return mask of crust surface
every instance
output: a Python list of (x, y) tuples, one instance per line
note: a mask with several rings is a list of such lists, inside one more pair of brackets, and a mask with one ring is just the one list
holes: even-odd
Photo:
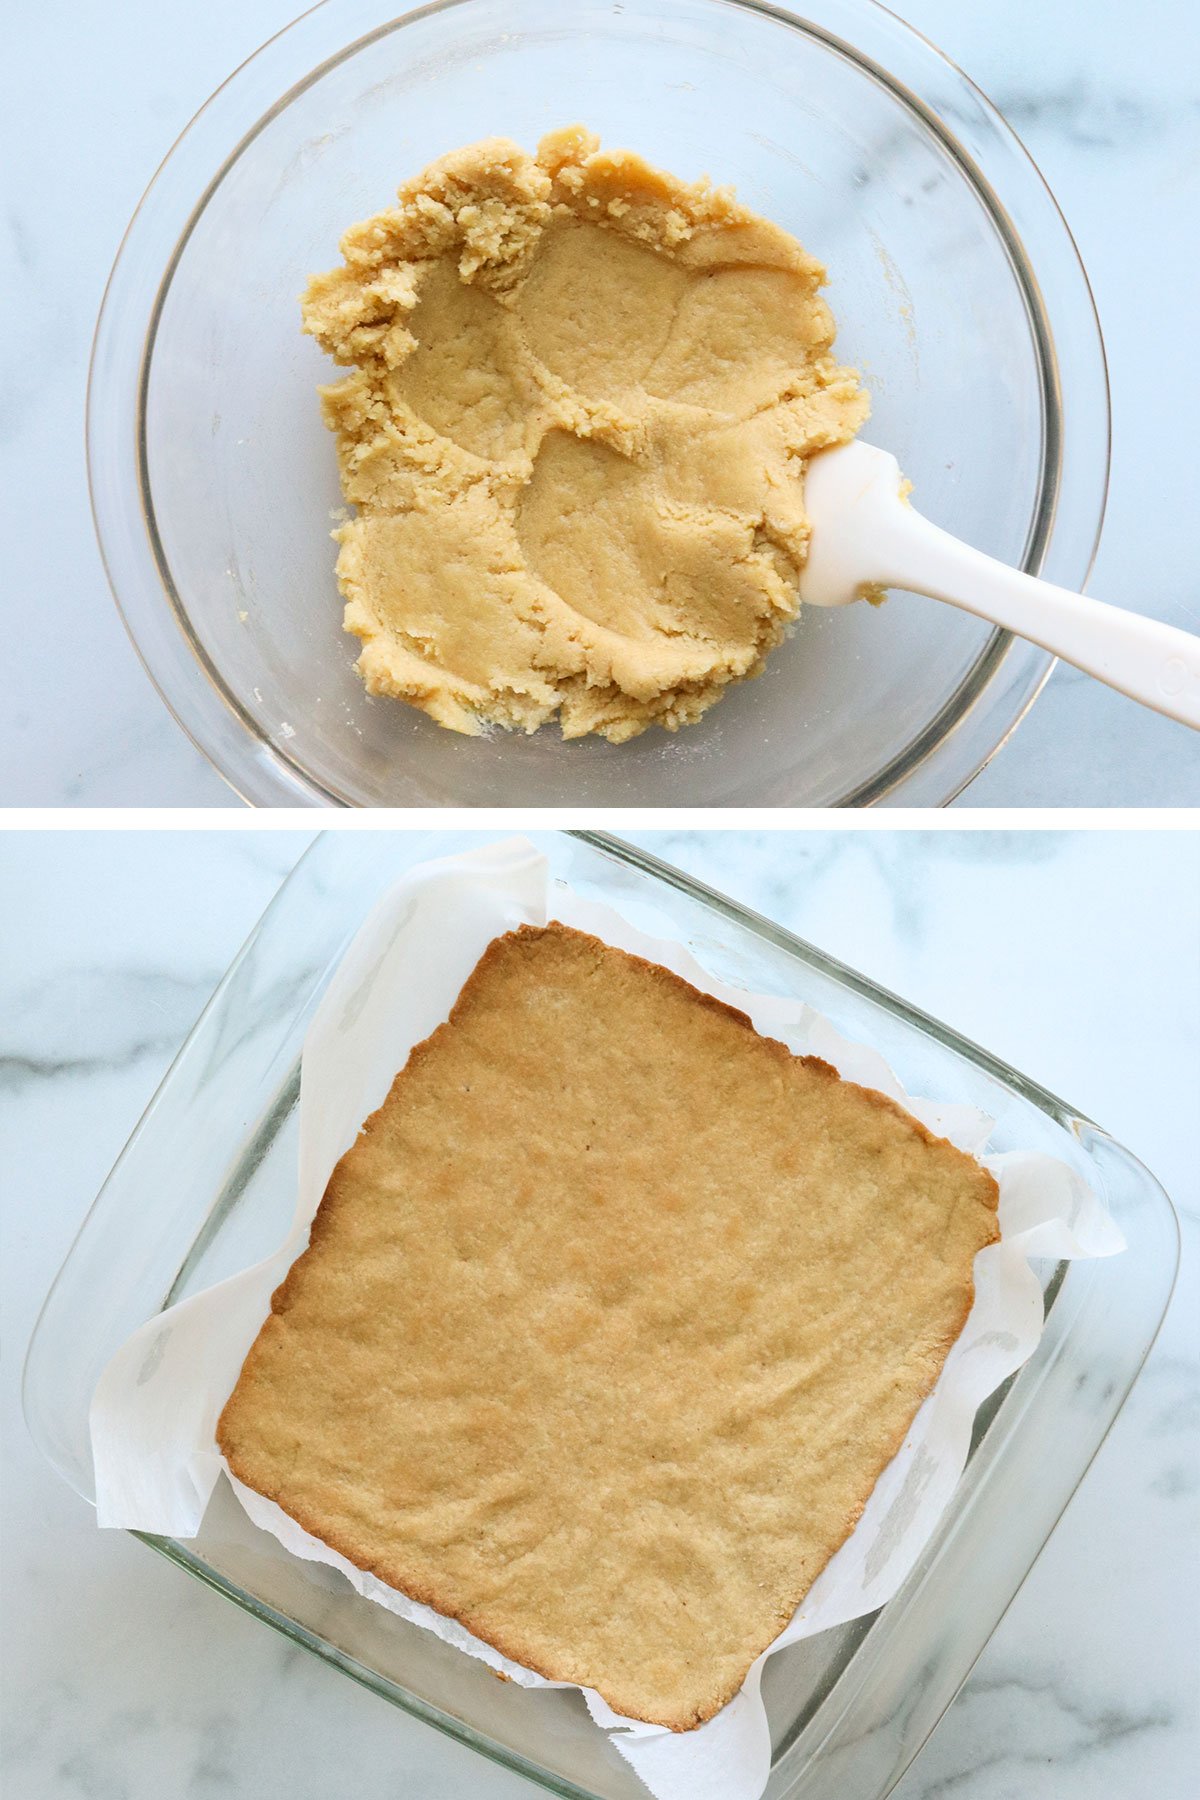
[(448, 728), (475, 736), (492, 724), (530, 732), (556, 717), (568, 738), (596, 732), (618, 743), (657, 723), (673, 730), (700, 717), (733, 682), (756, 674), (798, 610), (797, 586), (809, 539), (802, 480), (806, 457), (854, 435), (868, 408), (856, 375), (833, 358), (833, 318), (819, 291), (825, 272), (790, 235), (738, 204), (729, 190), (682, 182), (574, 127), (545, 138), (534, 158), (510, 141), (493, 137), (445, 156), (400, 190), (397, 205), (346, 232), (341, 267), (312, 279), (303, 302), (304, 328), (353, 375), (322, 392), (326, 421), (337, 435), (343, 493), (358, 515), (337, 532), (346, 629), (363, 642), (358, 669), (369, 690), (403, 699)]
[(218, 1424), (218, 1442), (235, 1474), (353, 1562), (547, 1677), (596, 1688), (618, 1712), (683, 1731), (726, 1704), (849, 1532), (939, 1372), (972, 1304), (974, 1253), (996, 1238), (997, 1185), (982, 1167), (878, 1094), (754, 1031), (748, 1019), (662, 969), (558, 924), (495, 939), (468, 980), (448, 1021), (414, 1049), (386, 1099), (334, 1171), (304, 1251), (281, 1286)]

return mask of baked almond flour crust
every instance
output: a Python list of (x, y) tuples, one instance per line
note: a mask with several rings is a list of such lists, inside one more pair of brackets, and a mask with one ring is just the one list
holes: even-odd
[(467, 982), (447, 1022), (419, 1045), (333, 1174), (303, 1252), (281, 1285), (216, 1431), (232, 1472), (349, 1560), (547, 1678), (595, 1688), (618, 1713), (683, 1731), (708, 1719), (732, 1697), (849, 1532), (936, 1378), (972, 1304), (974, 1254), (996, 1238), (997, 1186), (986, 1170), (890, 1102), (754, 1031), (748, 1019), (660, 968), (557, 924), (495, 939)]
[(696, 720), (735, 682), (756, 674), (799, 610), (798, 581), (810, 534), (803, 503), (803, 467), (815, 450), (852, 438), (868, 411), (856, 374), (832, 356), (833, 318), (820, 292), (825, 270), (787, 233), (738, 203), (730, 190), (683, 182), (575, 127), (546, 137), (535, 156), (498, 137), (450, 153), (400, 189), (397, 206), (351, 228), (342, 239), (343, 266), (312, 279), (303, 302), (304, 329), (354, 375), (322, 392), (324, 418), (336, 435), (343, 493), (358, 515), (336, 532), (345, 628), (363, 642), (358, 669), (369, 691), (401, 698), (450, 729), (475, 736), (493, 725), (531, 732), (557, 717), (566, 738), (595, 733), (619, 743), (657, 723), (672, 730)]

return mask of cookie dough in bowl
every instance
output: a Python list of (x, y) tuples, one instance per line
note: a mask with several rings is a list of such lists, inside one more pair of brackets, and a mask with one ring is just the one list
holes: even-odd
[(808, 539), (802, 472), (811, 453), (853, 437), (868, 412), (858, 377), (833, 357), (834, 320), (819, 292), (825, 272), (791, 236), (706, 182), (688, 186), (575, 127), (544, 138), (535, 157), (496, 137), (445, 156), (400, 190), (398, 205), (347, 232), (342, 267), (312, 280), (304, 300), (304, 327), (351, 375), (321, 392), (325, 418), (336, 434), (343, 491), (356, 515), (339, 528), (338, 577), (367, 690), (404, 699), (448, 728), (474, 736), (495, 725), (530, 732), (557, 719), (565, 736), (628, 740), (654, 723), (672, 730), (699, 719), (731, 683), (755, 676), (798, 612), (797, 586)]

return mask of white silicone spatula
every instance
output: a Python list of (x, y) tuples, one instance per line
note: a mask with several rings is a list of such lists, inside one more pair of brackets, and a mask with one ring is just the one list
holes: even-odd
[(1143, 704), (1195, 728), (1200, 728), (1200, 638), (1161, 622), (1065, 590), (1015, 570), (966, 545), (922, 517), (903, 499), (901, 470), (894, 456), (859, 441), (818, 453), (807, 466), (804, 501), (813, 531), (800, 585), (800, 599), (808, 605), (839, 606), (860, 597), (864, 587), (897, 587), (935, 597), (1032, 641)]

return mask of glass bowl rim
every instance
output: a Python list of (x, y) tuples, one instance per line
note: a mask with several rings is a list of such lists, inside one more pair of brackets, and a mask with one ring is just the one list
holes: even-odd
[[(252, 805), (354, 806), (358, 803), (309, 772), (281, 739), (268, 737), (230, 687), (199, 640), (177, 586), (157, 527), (147, 448), (146, 409), (158, 328), (171, 283), (196, 225), (232, 168), (265, 127), (323, 75), (367, 44), (415, 22), (470, 6), (477, 0), (425, 0), (342, 39), (297, 75), (281, 65), (313, 28), (374, 7), (374, 0), (319, 0), (250, 54), (197, 110), (160, 163), (123, 234), (101, 302), (89, 360), (85, 426), (89, 499), (103, 566), (119, 615), (142, 665), (177, 724), (238, 797)], [(1020, 567), (1035, 575), (1042, 570), (1064, 503), (1064, 439), (1067, 424), (1057, 343), (1070, 339), (1072, 356), (1091, 363), (1082, 378), (1102, 414), (1100, 474), (1086, 478), (1093, 493), (1067, 496), (1093, 520), (1070, 575), (1081, 591), (1090, 575), (1104, 519), (1111, 461), (1111, 409), (1105, 353), (1095, 301), (1076, 243), (1047, 182), (1020, 139), (974, 82), (927, 38), (876, 0), (809, 0), (804, 13), (768, 0), (700, 0), (700, 4), (765, 18), (820, 43), (880, 85), (933, 135), (982, 207), (1003, 249), (1025, 308), (1038, 365), (1043, 431), (1039, 486)], [(1044, 687), (1056, 663), (1050, 654), (999, 629), (992, 631), (954, 693), (886, 766), (831, 803), (839, 807), (903, 803), (905, 790), (931, 760), (945, 753), (1006, 663), (1022, 659), (1017, 695), (999, 736), (973, 748), (959, 767), (943, 771), (935, 804), (950, 804), (1008, 741)], [(949, 74), (1009, 163), (1005, 179), (1022, 181), (1021, 200), (1040, 208), (1039, 232), (1049, 233), (1077, 294), (1054, 306), (1075, 328), (1055, 333), (1046, 296), (1013, 218), (976, 160), (914, 84), (915, 67), (901, 80), (879, 56), (895, 43), (919, 66), (924, 85)], [(192, 202), (167, 193), (172, 175), (184, 173), (191, 193), (195, 167), (180, 168), (181, 158), (209, 164), (209, 138), (225, 129), (222, 108), (243, 104), (257, 75), (273, 75), (278, 62), (287, 85), (236, 137)], [(130, 443), (139, 506), (130, 509), (127, 492), (110, 493), (113, 449), (128, 478)], [(143, 251), (158, 243), (149, 264), (160, 268), (162, 235), (175, 237), (160, 273), (143, 274)], [(849, 14), (859, 43), (840, 35), (821, 19)], [(137, 334), (122, 337), (122, 321), (133, 315)]]

